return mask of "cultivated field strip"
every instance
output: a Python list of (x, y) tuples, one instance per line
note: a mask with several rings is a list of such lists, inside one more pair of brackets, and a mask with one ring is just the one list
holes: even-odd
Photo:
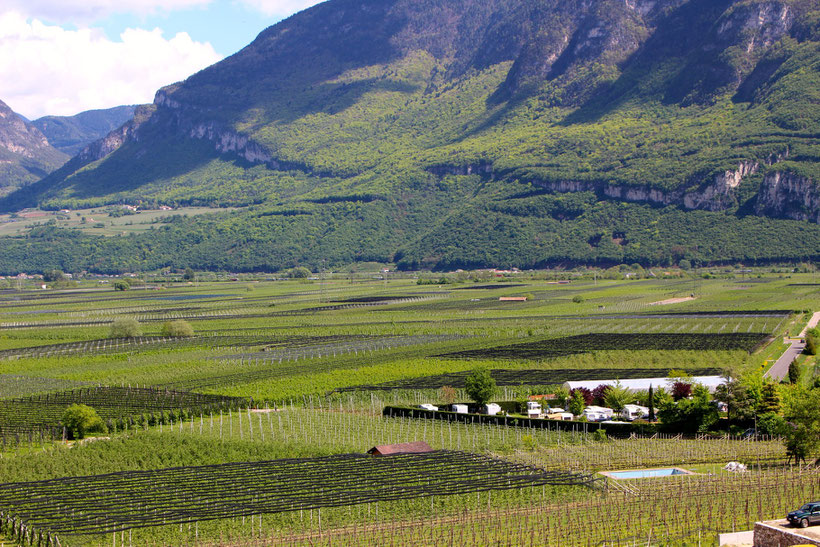
[(46, 378), (30, 376), (10, 374), (0, 374), (0, 399), (16, 398), (29, 396), (43, 393), (76, 388), (91, 385), (93, 383), (51, 378)]
[[(498, 386), (543, 386), (561, 384), (568, 381), (600, 380), (642, 378), (659, 378), (668, 376), (669, 369), (600, 369), (590, 370), (568, 369), (535, 369), (523, 370), (491, 369), (490, 373)], [(428, 389), (439, 389), (444, 386), (462, 389), (465, 387), (465, 380), (471, 371), (462, 371), (436, 375), (398, 380), (379, 384), (369, 384), (338, 388), (337, 392), (407, 389), (413, 390)], [(724, 372), (717, 368), (700, 368), (685, 370), (689, 375), (696, 376), (719, 375)]]
[(328, 507), (335, 507), (434, 496), (446, 496), (493, 490), (505, 490), (546, 485), (591, 485), (595, 480), (591, 475), (552, 471), (465, 452), (440, 450), (436, 452), (379, 457), (351, 454), (305, 459), (291, 459), (177, 468), (58, 479), (34, 482), (0, 484), (0, 517), (5, 525), (3, 531), (19, 529), (22, 523), (30, 536), (43, 533), (60, 536), (110, 533), (137, 528)]
[(442, 354), (438, 357), (492, 359), (545, 359), (593, 351), (616, 350), (670, 350), (713, 351), (742, 350), (750, 353), (770, 336), (768, 333), (664, 333), (651, 334), (631, 333), (591, 333), (581, 335), (543, 340)]
[(263, 362), (278, 362), (309, 358), (318, 358), (353, 353), (377, 351), (409, 346), (444, 342), (466, 338), (466, 336), (446, 335), (412, 335), (408, 336), (392, 336), (366, 338), (360, 341), (355, 337), (338, 337), (325, 343), (319, 338), (315, 339), (318, 343), (301, 346), (272, 347), (264, 351), (214, 357), (220, 359), (248, 359)]
[[(280, 378), (302, 374), (307, 370), (313, 373), (322, 372), (344, 368), (356, 368), (361, 364), (356, 360), (359, 356), (363, 359), (372, 357), (375, 352), (383, 352), (395, 349), (447, 342), (468, 338), (460, 335), (412, 335), (392, 337), (374, 337), (358, 343), (345, 342), (334, 344), (325, 344), (294, 348), (279, 349), (273, 348), (269, 351), (212, 357), (233, 366), (242, 366), (247, 365), (264, 368), (226, 374), (216, 374), (166, 383), (159, 386), (187, 390), (216, 388), (275, 378)], [(306, 368), (305, 362), (310, 362), (309, 369)]]
[(59, 438), (62, 434), (60, 423), (63, 412), (71, 404), (83, 404), (93, 407), (103, 420), (126, 420), (138, 415), (157, 414), (185, 411), (194, 411), (198, 414), (237, 408), (248, 404), (246, 399), (163, 389), (127, 387), (91, 387), (23, 398), (0, 400), (0, 439), (5, 443), (8, 436), (41, 434), (47, 437)]
[(54, 355), (119, 353), (153, 349), (205, 348), (210, 349), (248, 347), (263, 346), (267, 349), (278, 347), (288, 347), (297, 352), (307, 353), (308, 349), (299, 350), (295, 348), (320, 348), (337, 344), (349, 344), (353, 341), (369, 339), (373, 337), (362, 335), (302, 336), (296, 335), (280, 336), (266, 335), (251, 336), (243, 335), (200, 335), (202, 336), (185, 337), (143, 336), (128, 338), (111, 338), (9, 349), (0, 351), (0, 359), (49, 357)]

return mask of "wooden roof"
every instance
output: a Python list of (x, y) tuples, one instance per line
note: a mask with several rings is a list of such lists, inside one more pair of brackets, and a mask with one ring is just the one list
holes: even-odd
[(379, 445), (374, 447), (367, 451), (368, 454), (385, 456), (390, 455), (413, 453), (418, 453), (435, 452), (425, 441), (414, 441), (416, 442), (401, 443), (386, 445)]

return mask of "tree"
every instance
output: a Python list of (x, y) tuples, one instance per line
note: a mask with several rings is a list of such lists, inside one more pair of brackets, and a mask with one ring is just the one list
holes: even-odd
[(629, 404), (635, 397), (629, 390), (621, 385), (619, 381), (604, 394), (604, 402), (606, 406), (616, 411), (622, 410), (626, 404)]
[(809, 355), (817, 355), (818, 347), (820, 344), (820, 329), (814, 328), (807, 332), (806, 339), (806, 344), (804, 350), (805, 353)]
[(698, 390), (697, 395), (690, 399), (682, 399), (676, 403), (672, 402), (666, 402), (659, 412), (663, 430), (668, 432), (691, 433), (708, 431), (717, 421), (719, 417), (717, 408), (711, 401), (709, 395)]
[(584, 410), (586, 406), (585, 402), (584, 397), (580, 390), (576, 389), (571, 391), (570, 398), (568, 408), (570, 412), (574, 415), (578, 416), (582, 415)]
[(93, 408), (82, 404), (73, 404), (64, 411), (61, 419), (61, 423), (67, 430), (70, 436), (75, 439), (83, 439), (87, 433), (105, 433), (106, 429), (102, 420)]
[(124, 291), (130, 289), (130, 284), (127, 280), (121, 279), (123, 280), (118, 280), (113, 283), (113, 288), (118, 291)]
[(582, 303), (583, 301), (583, 297), (580, 295), (576, 295), (572, 298), (572, 302), (577, 304), (578, 303)]
[(194, 336), (194, 331), (191, 325), (186, 320), (175, 320), (173, 321), (168, 321), (164, 323), (161, 330), (161, 335), (169, 337), (189, 337)]
[(593, 389), (591, 393), (593, 400), (596, 404), (604, 404), (605, 397), (607, 393), (612, 387), (608, 384), (601, 384)]
[(716, 388), (715, 393), (715, 399), (727, 403), (727, 417), (731, 420), (749, 421), (753, 420), (758, 409), (758, 398), (754, 388), (736, 379), (731, 379)]
[(44, 281), (49, 282), (57, 282), (65, 280), (65, 274), (59, 270), (55, 269), (53, 270), (47, 271), (43, 273), (43, 277)]
[(687, 398), (691, 395), (692, 385), (688, 383), (680, 381), (675, 381), (672, 387), (672, 396), (675, 401)]
[(761, 401), (758, 410), (762, 413), (777, 413), (780, 411), (781, 403), (780, 396), (777, 385), (771, 382), (766, 382), (761, 389)]
[(574, 395), (576, 392), (580, 393), (583, 399), (585, 406), (593, 404), (594, 400), (592, 393), (592, 391), (587, 388), (583, 387), (579, 387), (571, 390), (569, 395)]
[(296, 279), (307, 279), (311, 275), (311, 271), (305, 267), (295, 267), (288, 271), (288, 277)]
[(786, 415), (787, 426), (785, 430), (785, 443), (789, 459), (794, 458), (796, 463), (805, 462), (806, 458), (817, 452), (820, 447), (820, 414), (818, 410), (820, 406), (820, 390), (814, 389), (810, 390), (801, 390), (792, 401)]
[(789, 383), (794, 384), (798, 384), (800, 376), (800, 372), (798, 364), (795, 358), (790, 364), (788, 370), (788, 375)]
[(111, 325), (109, 337), (114, 338), (131, 338), (143, 335), (142, 334), (140, 324), (135, 318), (120, 317), (119, 318), (115, 318)]
[(492, 398), (495, 393), (496, 387), (496, 382), (491, 376), (489, 372), (486, 368), (481, 367), (473, 370), (465, 379), (465, 390), (468, 396), (479, 405), (486, 404)]
[(183, 275), (183, 279), (187, 281), (191, 281), (195, 280), (196, 275), (194, 271), (194, 270), (189, 267), (187, 268), (186, 268)]
[(649, 422), (653, 422), (656, 420), (655, 411), (655, 400), (653, 387), (651, 383), (648, 392), (648, 400), (647, 404), (649, 409), (648, 420)]

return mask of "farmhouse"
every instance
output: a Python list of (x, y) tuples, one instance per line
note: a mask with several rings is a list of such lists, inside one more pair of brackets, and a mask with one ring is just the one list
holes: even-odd
[[(613, 386), (618, 385), (632, 392), (647, 391), (650, 386), (669, 388), (679, 379), (673, 378), (638, 378), (636, 379), (575, 381), (568, 381), (563, 384), (563, 388), (570, 391), (574, 389), (583, 388), (592, 390), (601, 385), (608, 385)], [(718, 386), (726, 383), (726, 378), (719, 376), (695, 376), (691, 378), (691, 383), (703, 385), (712, 393)]]
[(424, 441), (414, 441), (416, 442), (401, 443), (386, 445), (377, 445), (367, 451), (367, 454), (375, 456), (385, 456), (415, 453), (426, 453), (435, 451)]

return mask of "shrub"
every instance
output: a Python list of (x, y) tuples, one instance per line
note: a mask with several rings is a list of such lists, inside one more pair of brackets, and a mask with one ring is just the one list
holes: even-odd
[(575, 295), (572, 299), (572, 302), (575, 303), (582, 303), (583, 301), (583, 297), (579, 295)]
[(75, 439), (83, 439), (87, 433), (105, 433), (106, 429), (104, 423), (93, 408), (82, 404), (73, 404), (64, 411), (62, 416), (61, 423), (68, 431), (70, 436)]
[(820, 345), (820, 329), (814, 328), (809, 330), (806, 337), (806, 344), (804, 350), (805, 353), (809, 355), (817, 355), (818, 345)]
[(296, 267), (288, 271), (288, 277), (296, 279), (307, 279), (311, 275), (311, 271), (305, 267)]
[(130, 289), (130, 283), (126, 280), (118, 280), (113, 283), (113, 288), (118, 291), (124, 291)]
[(692, 385), (685, 382), (678, 381), (673, 384), (672, 389), (672, 398), (676, 401), (687, 398), (691, 395), (692, 391)]
[(168, 321), (164, 323), (161, 330), (161, 335), (169, 337), (189, 337), (194, 336), (194, 331), (191, 325), (186, 320), (175, 320), (173, 321)]
[(122, 317), (123, 318), (115, 318), (111, 326), (109, 337), (114, 338), (129, 338), (141, 336), (142, 332), (139, 322), (135, 319)]
[(456, 389), (451, 386), (445, 385), (440, 388), (440, 397), (443, 402), (449, 405), (455, 402), (456, 394)]

